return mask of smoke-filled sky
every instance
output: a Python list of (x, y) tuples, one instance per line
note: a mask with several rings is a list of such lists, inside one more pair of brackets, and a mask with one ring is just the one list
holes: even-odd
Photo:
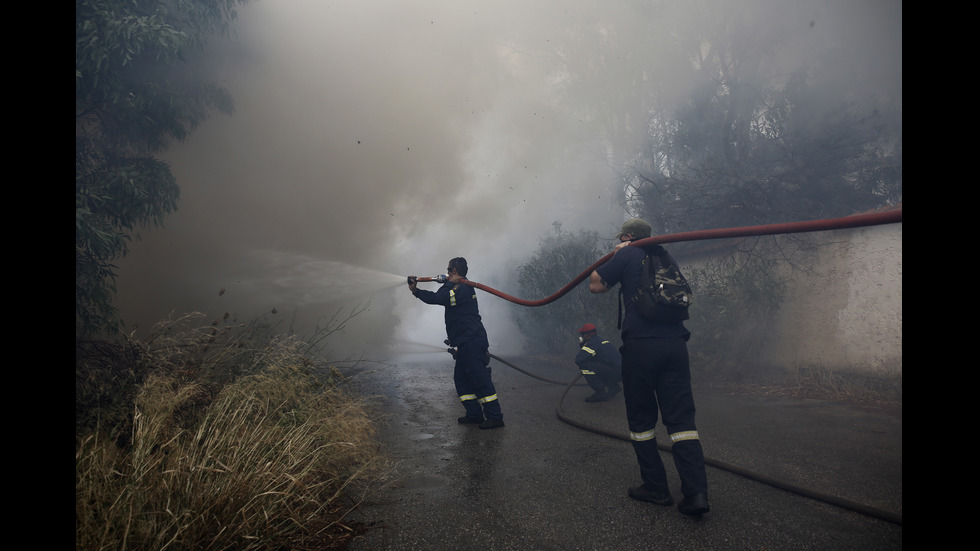
[[(237, 105), (234, 116), (214, 115), (184, 143), (173, 145), (165, 154), (182, 190), (179, 208), (160, 229), (144, 230), (120, 264), (117, 303), (127, 323), (144, 329), (173, 313), (202, 312), (213, 318), (229, 311), (244, 322), (271, 311), (305, 337), (316, 320), (344, 306), (368, 305), (338, 345), (339, 353), (382, 357), (378, 342), (442, 343), (442, 309), (421, 304), (404, 289), (404, 276), (443, 274), (449, 257), (465, 256), (470, 264), (470, 279), (518, 296), (516, 270), (557, 220), (566, 231), (594, 230), (611, 237), (625, 217), (615, 176), (640, 143), (643, 105), (628, 90), (645, 81), (664, 103), (685, 98), (689, 59), (677, 53), (678, 34), (706, 41), (720, 24), (778, 53), (769, 62), (790, 68), (823, 55), (827, 60), (814, 89), (827, 93), (828, 106), (852, 98), (874, 97), (901, 106), (901, 2), (896, 0), (594, 1), (567, 0), (259, 0), (240, 9), (236, 40), (213, 44), (215, 78), (229, 89)], [(518, 306), (484, 293), (479, 299), (494, 349), (518, 347), (508, 313)], [(720, 15), (733, 3), (740, 7), (734, 15)]]

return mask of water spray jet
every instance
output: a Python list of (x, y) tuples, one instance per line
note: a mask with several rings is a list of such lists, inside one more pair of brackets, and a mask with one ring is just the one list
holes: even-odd
[(257, 250), (250, 253), (257, 261), (261, 274), (273, 274), (244, 279), (246, 285), (254, 288), (269, 300), (296, 305), (312, 305), (363, 300), (376, 293), (404, 285), (404, 276), (358, 266), (344, 262), (319, 258), (313, 256), (285, 251)]

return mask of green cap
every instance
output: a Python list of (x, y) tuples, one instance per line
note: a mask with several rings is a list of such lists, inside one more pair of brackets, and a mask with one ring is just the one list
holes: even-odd
[(652, 228), (650, 224), (644, 220), (639, 218), (634, 218), (623, 223), (621, 230), (616, 237), (617, 239), (628, 234), (632, 235), (634, 239), (640, 239), (650, 237), (652, 234)]

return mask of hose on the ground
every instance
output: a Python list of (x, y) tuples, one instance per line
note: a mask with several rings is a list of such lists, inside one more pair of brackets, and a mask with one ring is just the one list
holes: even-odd
[[(837, 496), (798, 485), (706, 456), (705, 464), (781, 489), (876, 518), (901, 525), (903, 520), (901, 515)], [(591, 426), (567, 416), (562, 409), (562, 405), (566, 396), (579, 377), (568, 383), (562, 395), (556, 412), (559, 419), (574, 426), (593, 432), (628, 442), (632, 442), (628, 435)], [(672, 452), (670, 445), (658, 443), (658, 447), (661, 451)]]
[[(795, 484), (709, 457), (705, 456), (705, 464), (799, 495), (820, 501), (875, 518), (900, 525), (902, 524), (902, 515), (880, 509), (858, 502)], [(627, 442), (632, 442), (627, 434), (592, 426), (572, 418), (564, 413), (562, 405), (569, 391), (581, 377), (581, 373), (569, 382), (550, 379), (537, 375), (491, 353), (491, 358), (524, 374), (545, 382), (566, 385), (556, 411), (557, 416), (561, 421), (581, 429)], [(660, 451), (669, 452), (673, 451), (669, 445), (658, 443)]]
[[(833, 230), (902, 222), (902, 207), (884, 211), (835, 219), (712, 230), (706, 230), (650, 237), (632, 242), (631, 246), (645, 246), (673, 242)], [(705, 456), (705, 464), (781, 489), (889, 522), (902, 525), (902, 515), (784, 481)], [(540, 306), (551, 303), (566, 294), (591, 275), (594, 270), (612, 258), (613, 253), (609, 253), (590, 266), (565, 286), (551, 296), (538, 300), (526, 300), (513, 297), (479, 283), (464, 280), (465, 283), (520, 305), (529, 306)], [(569, 417), (563, 412), (562, 407), (565, 397), (581, 376), (581, 373), (569, 382), (545, 379), (491, 354), (492, 358), (525, 374), (546, 382), (567, 385), (562, 395), (556, 412), (559, 419), (569, 424), (595, 433), (630, 442), (628, 435), (590, 426)], [(660, 450), (670, 452), (672, 448), (665, 444), (657, 444)]]

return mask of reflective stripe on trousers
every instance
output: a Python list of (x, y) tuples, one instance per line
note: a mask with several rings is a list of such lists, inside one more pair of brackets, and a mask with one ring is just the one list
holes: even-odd
[(457, 355), (454, 373), (454, 380), (457, 392), (468, 417), (485, 417), (489, 419), (502, 419), (502, 415), (497, 394), (491, 376), (491, 371), (489, 367), (489, 357), (485, 345), (465, 343), (457, 347)]

